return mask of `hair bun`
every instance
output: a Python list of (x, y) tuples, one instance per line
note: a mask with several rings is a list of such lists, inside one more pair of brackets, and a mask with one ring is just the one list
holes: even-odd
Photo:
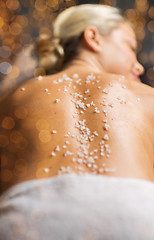
[(58, 38), (54, 38), (50, 39), (48, 38), (44, 38), (40, 37), (37, 41), (36, 43), (35, 50), (39, 58), (39, 63), (41, 67), (48, 71), (56, 71), (61, 69), (63, 61), (64, 54), (64, 50), (60, 43), (60, 39)]

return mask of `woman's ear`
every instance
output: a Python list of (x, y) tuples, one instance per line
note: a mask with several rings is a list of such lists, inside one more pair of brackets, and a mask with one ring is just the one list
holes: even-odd
[(83, 35), (84, 41), (87, 47), (93, 51), (95, 52), (99, 52), (101, 47), (101, 36), (99, 32), (96, 28), (92, 26), (88, 26), (84, 31)]

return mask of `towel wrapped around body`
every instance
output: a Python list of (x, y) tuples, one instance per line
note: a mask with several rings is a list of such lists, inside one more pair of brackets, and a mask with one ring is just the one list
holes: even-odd
[(154, 184), (148, 181), (135, 179), (98, 176), (87, 174), (83, 175), (69, 174), (60, 176), (46, 179), (28, 181), (17, 185), (11, 188), (2, 195), (0, 199), (0, 240), (89, 240), (154, 240)]

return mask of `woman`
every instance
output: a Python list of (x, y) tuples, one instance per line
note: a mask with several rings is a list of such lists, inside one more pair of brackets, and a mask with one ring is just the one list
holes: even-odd
[[(42, 198), (42, 189), (48, 189), (42, 184), (52, 182), (52, 189), (60, 178), (60, 192), (66, 193), (68, 185), (75, 181), (71, 187), (80, 190), (77, 194), (73, 196), (76, 202), (81, 193), (82, 205), (84, 205), (88, 195), (84, 195), (90, 185), (93, 190), (89, 192), (96, 197), (103, 185), (106, 189), (111, 188), (111, 195), (106, 198), (109, 203), (113, 194), (118, 207), (124, 204), (122, 210), (108, 215), (101, 210), (99, 203), (94, 220), (100, 210), (98, 219), (101, 219), (101, 226), (87, 219), (87, 214), (83, 218), (85, 223), (79, 224), (82, 214), (77, 215), (71, 211), (80, 205), (65, 202), (65, 207), (70, 204), (68, 219), (63, 211), (58, 215), (57, 211), (55, 216), (63, 216), (68, 222), (66, 236), (63, 229), (59, 228), (61, 224), (57, 226), (61, 235), (58, 235), (58, 230), (52, 230), (55, 234), (53, 239), (91, 239), (121, 239), (125, 236), (129, 239), (148, 239), (154, 234), (150, 219), (146, 217), (139, 225), (140, 215), (132, 215), (134, 207), (140, 207), (141, 202), (134, 201), (133, 194), (137, 194), (135, 200), (144, 197), (143, 190), (148, 185), (153, 190), (153, 184), (144, 180), (153, 181), (153, 152), (154, 110), (152, 104), (154, 93), (152, 88), (141, 83), (139, 77), (144, 71), (142, 65), (136, 60), (136, 51), (137, 45), (134, 32), (131, 26), (124, 17), (122, 17), (117, 9), (108, 6), (87, 4), (69, 8), (58, 16), (53, 27), (53, 39), (40, 39), (35, 46), (41, 66), (52, 72), (58, 72), (53, 75), (35, 78), (25, 83), (1, 103), (1, 149), (4, 166), (2, 170), (2, 191), (18, 183), (32, 179), (50, 178), (48, 180), (27, 182), (26, 184), (34, 185), (33, 194), (36, 190), (35, 186), (40, 186), (40, 194)], [(73, 227), (70, 223), (72, 218), (75, 222), (77, 235), (73, 237), (73, 231), (68, 231), (68, 225)], [(133, 208), (129, 209), (127, 199), (123, 201), (119, 200), (121, 191), (129, 198)], [(66, 173), (78, 173), (73, 176), (73, 181), (69, 175), (49, 178)], [(144, 221), (148, 222), (146, 231), (141, 231), (137, 226), (144, 226)], [(45, 202), (50, 200), (50, 193), (45, 190)], [(123, 220), (115, 226), (111, 225), (118, 218)], [(93, 200), (100, 203), (106, 195)], [(91, 212), (93, 216), (97, 204), (93, 204)], [(145, 205), (149, 203), (149, 195), (146, 193)], [(141, 192), (136, 193), (139, 184), (143, 187)], [(113, 232), (111, 236), (107, 230), (109, 224)], [(129, 232), (130, 226), (136, 229), (134, 233)], [(135, 186), (130, 190), (128, 185), (133, 182)], [(44, 230), (40, 230), (35, 226), (41, 237)], [(90, 174), (107, 176), (105, 179), (100, 176), (94, 177)], [(61, 196), (64, 200), (64, 195), (58, 195), (57, 202)], [(127, 209), (130, 214), (126, 214), (124, 209)], [(20, 186), (29, 186), (23, 184), (18, 186), (21, 192)], [(99, 182), (103, 182), (99, 190)], [(112, 212), (116, 211), (114, 204)], [(121, 231), (121, 223), (124, 227)], [(89, 173), (87, 177), (83, 175)], [(112, 205), (108, 205), (110, 210)], [(150, 209), (149, 214), (153, 214)], [(141, 212), (142, 216), (146, 214)], [(64, 221), (60, 222), (65, 225)], [(89, 211), (87, 207), (85, 211)]]

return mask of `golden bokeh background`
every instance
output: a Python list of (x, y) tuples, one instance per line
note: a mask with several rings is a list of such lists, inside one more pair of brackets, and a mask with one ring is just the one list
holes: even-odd
[(80, 4), (89, 3), (94, 3), (105, 4), (118, 7), (122, 9), (125, 15), (134, 25), (139, 45), (138, 52), (138, 57), (140, 61), (145, 67), (145, 73), (142, 77), (142, 81), (154, 87), (154, 76), (153, 72), (154, 54), (153, 44), (154, 32), (154, 6), (152, 6), (152, 0), (132, 0), (128, 1), (120, 0), (95, 0), (91, 1), (85, 0), (86, 1), (72, 0), (4, 0), (0, 0), (0, 70), (0, 80), (2, 81), (9, 73), (13, 76), (10, 80), (10, 85), (12, 80), (16, 78), (20, 75), (20, 71), (14, 64), (14, 60), (19, 52), (24, 48), (33, 42), (34, 42), (37, 37), (42, 34), (48, 35), (50, 36), (52, 32), (52, 24), (54, 20), (58, 13), (71, 6)]

